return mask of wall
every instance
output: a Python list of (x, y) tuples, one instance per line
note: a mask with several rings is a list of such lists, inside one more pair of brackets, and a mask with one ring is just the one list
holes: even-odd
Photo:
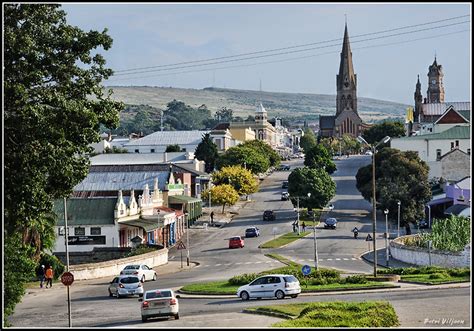
[(121, 270), (128, 264), (144, 264), (151, 268), (168, 263), (168, 249), (164, 248), (157, 251), (136, 256), (104, 262), (75, 265), (71, 265), (69, 269), (74, 276), (74, 280), (81, 280), (94, 279), (104, 277), (111, 277), (119, 275)]
[(470, 175), (470, 156), (463, 153), (459, 151), (454, 151), (454, 152), (441, 159), (441, 176), (446, 179), (450, 181), (458, 181)]
[[(101, 235), (106, 237), (106, 245), (73, 245), (69, 244), (68, 247), (69, 252), (81, 252), (92, 251), (96, 247), (100, 248), (105, 247), (119, 247), (119, 238), (118, 229), (116, 225), (80, 225), (85, 228), (85, 236), (90, 236), (90, 227), (101, 227)], [(56, 239), (54, 247), (53, 252), (65, 252), (65, 242), (64, 235), (59, 236), (59, 229), (64, 227), (55, 226), (55, 233)], [(75, 236), (74, 231), (75, 226), (68, 226), (69, 230), (69, 236)]]
[[(428, 249), (416, 247), (407, 246), (403, 244), (404, 238), (413, 237), (416, 235), (411, 235), (409, 236), (404, 236), (397, 238), (390, 242), (390, 253), (392, 257), (400, 261), (421, 266), (428, 266), (430, 259)], [(466, 267), (470, 266), (470, 245), (468, 245), (464, 251), (458, 253), (433, 250), (431, 252), (431, 265), (446, 267)]]

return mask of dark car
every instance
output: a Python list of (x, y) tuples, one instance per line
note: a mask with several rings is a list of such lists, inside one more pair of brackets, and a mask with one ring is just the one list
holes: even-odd
[(283, 189), (287, 189), (288, 187), (288, 181), (283, 181), (282, 186)]
[(274, 221), (275, 219), (275, 215), (273, 211), (271, 210), (268, 210), (264, 211), (263, 217), (263, 221), (267, 221), (266, 220), (270, 221)]
[(330, 218), (326, 219), (324, 224), (324, 228), (327, 228), (336, 229), (337, 221), (335, 218)]
[(259, 230), (259, 229), (255, 227), (250, 227), (252, 228), (247, 228), (245, 231), (245, 237), (258, 237), (260, 235)]
[(289, 171), (290, 170), (290, 166), (288, 165), (282, 165), (281, 164), (280, 169), (284, 171)]
[(288, 192), (282, 192), (281, 195), (281, 199), (282, 201), (286, 201), (289, 200), (289, 196)]

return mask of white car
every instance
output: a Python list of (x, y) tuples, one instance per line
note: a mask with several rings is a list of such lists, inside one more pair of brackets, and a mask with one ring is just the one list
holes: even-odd
[(373, 154), (372, 151), (369, 150), (365, 152), (365, 155), (370, 155), (371, 156)]
[(155, 271), (147, 266), (148, 265), (141, 264), (138, 264), (134, 265), (127, 265), (120, 273), (120, 275), (132, 275), (137, 276), (143, 283), (147, 280), (151, 280), (155, 281), (157, 279), (157, 275)]
[(138, 277), (134, 276), (122, 275), (123, 276), (118, 276), (113, 279), (109, 284), (108, 291), (110, 298), (114, 295), (118, 298), (123, 297), (121, 296), (136, 295), (142, 297), (144, 292), (142, 283)]
[(301, 292), (300, 284), (297, 278), (292, 275), (274, 274), (262, 276), (256, 279), (249, 284), (238, 288), (236, 295), (245, 301), (251, 298), (273, 298), (282, 299), (286, 296), (290, 296), (295, 299)]
[(174, 316), (175, 319), (179, 319), (179, 306), (178, 299), (180, 295), (176, 296), (172, 289), (156, 289), (154, 290), (146, 291), (142, 299), (138, 300), (143, 303), (141, 305), (141, 310), (142, 322), (146, 322), (149, 318), (154, 317), (170, 316)]

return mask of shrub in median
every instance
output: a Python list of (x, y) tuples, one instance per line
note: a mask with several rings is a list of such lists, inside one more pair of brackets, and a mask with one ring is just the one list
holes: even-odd
[(368, 282), (368, 281), (365, 276), (359, 275), (355, 275), (353, 276), (349, 276), (345, 278), (345, 282), (347, 283), (354, 284), (364, 284)]
[(258, 274), (254, 273), (246, 273), (244, 274), (235, 276), (229, 279), (229, 284), (234, 285), (245, 285), (251, 282), (259, 276)]

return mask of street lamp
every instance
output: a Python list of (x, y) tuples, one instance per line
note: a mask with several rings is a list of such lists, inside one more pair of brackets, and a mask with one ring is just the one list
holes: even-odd
[(431, 206), (429, 205), (427, 205), (428, 211), (429, 212), (428, 217), (428, 227), (430, 230), (431, 226)]
[(189, 217), (188, 217), (189, 215), (187, 211), (185, 211), (185, 216), (187, 227), (186, 235), (187, 239), (186, 238), (187, 242), (186, 246), (187, 250), (187, 265), (188, 267), (190, 266), (190, 262), (189, 249), (190, 251), (189, 242)]
[(373, 245), (374, 267), (374, 277), (378, 276), (377, 275), (377, 263), (376, 242), (376, 201), (375, 178), (375, 160), (376, 148), (381, 144), (387, 143), (391, 138), (388, 136), (385, 137), (380, 141), (376, 144), (372, 146), (362, 137), (358, 135), (357, 140), (371, 148), (372, 152), (372, 188), (373, 194), (372, 198), (373, 208)]
[(400, 212), (401, 202), (400, 200), (397, 202), (398, 206), (398, 224), (397, 237), (400, 237)]
[(389, 211), (390, 210), (386, 209), (384, 211), (386, 218), (386, 224), (385, 241), (386, 259), (386, 265), (388, 268), (389, 264), (389, 258), (388, 243), (388, 239), (389, 235), (388, 230), (388, 215)]

